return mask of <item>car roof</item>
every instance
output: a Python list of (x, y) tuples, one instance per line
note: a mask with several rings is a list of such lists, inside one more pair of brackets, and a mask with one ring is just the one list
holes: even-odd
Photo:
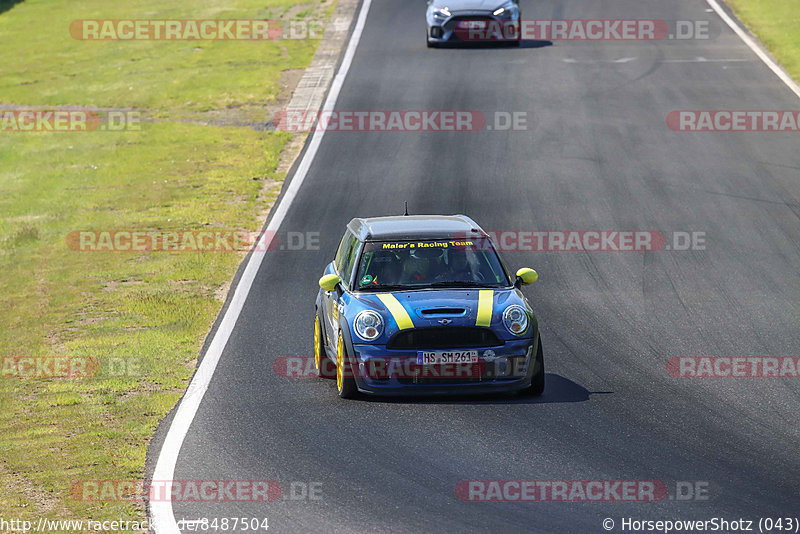
[(393, 216), (366, 218), (353, 218), (347, 226), (360, 241), (406, 240), (423, 239), (448, 239), (474, 237), (486, 235), (476, 222), (464, 215), (405, 215), (401, 216)]

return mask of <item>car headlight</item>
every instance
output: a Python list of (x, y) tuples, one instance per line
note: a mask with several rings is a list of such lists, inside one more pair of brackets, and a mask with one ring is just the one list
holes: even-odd
[(509, 332), (517, 336), (524, 334), (528, 328), (528, 316), (525, 309), (522, 306), (514, 304), (507, 307), (503, 313), (503, 323)]
[(383, 330), (383, 321), (381, 316), (376, 312), (369, 310), (364, 310), (357, 315), (354, 322), (355, 331), (359, 337), (367, 341), (371, 341), (380, 336)]
[(435, 18), (440, 19), (445, 19), (450, 17), (451, 13), (447, 7), (442, 7), (444, 8), (436, 8), (433, 10), (433, 14)]
[(503, 18), (512, 18), (518, 14), (518, 6), (513, 2), (508, 2), (497, 8), (493, 13), (493, 15)]

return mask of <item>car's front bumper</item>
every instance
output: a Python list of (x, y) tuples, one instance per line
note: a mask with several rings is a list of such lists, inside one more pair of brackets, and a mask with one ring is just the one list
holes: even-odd
[(477, 348), (479, 360), (477, 364), (449, 364), (442, 366), (422, 366), (417, 364), (417, 350), (392, 350), (383, 345), (354, 344), (355, 357), (354, 376), (359, 391), (373, 395), (426, 395), (492, 393), (506, 393), (529, 387), (539, 364), (535, 359), (537, 337), (508, 340), (501, 346)]
[[(519, 15), (512, 18), (503, 18), (495, 16), (490, 12), (476, 12), (456, 12), (446, 19), (436, 18), (430, 12), (427, 17), (427, 40), (431, 43), (472, 43), (476, 44), (498, 42), (519, 41), (521, 37)], [(483, 21), (486, 25), (484, 31), (476, 30), (472, 32), (468, 29), (458, 27), (460, 23), (470, 21)]]

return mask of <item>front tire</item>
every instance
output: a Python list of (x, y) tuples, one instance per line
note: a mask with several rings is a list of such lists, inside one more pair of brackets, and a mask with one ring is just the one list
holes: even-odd
[(351, 399), (356, 397), (358, 392), (356, 386), (351, 364), (347, 353), (342, 333), (340, 330), (338, 339), (337, 354), (336, 377), (338, 396), (344, 399)]
[(545, 388), (545, 373), (541, 337), (539, 337), (537, 341), (537, 350), (535, 364), (538, 368), (538, 371), (534, 375), (530, 386), (521, 392), (524, 396), (535, 397), (541, 396)]
[(335, 372), (333, 363), (328, 356), (326, 351), (322, 333), (321, 319), (318, 314), (315, 314), (314, 345), (314, 355), (315, 365), (321, 379), (322, 378), (331, 379), (335, 378)]

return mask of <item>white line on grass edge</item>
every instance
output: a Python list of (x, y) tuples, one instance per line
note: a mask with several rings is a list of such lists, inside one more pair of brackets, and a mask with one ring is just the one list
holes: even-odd
[(725, 12), (716, 0), (706, 0), (711, 7), (723, 20), (744, 42), (799, 98), (800, 96), (800, 87), (761, 47), (736, 21)]
[[(153, 475), (154, 481), (172, 481), (179, 453), (185, 438), (211, 380), (221, 356), (239, 316), (265, 254), (267, 236), (275, 235), (306, 176), (324, 135), (324, 128), (315, 131), (307, 149), (284, 195), (275, 208), (274, 215), (251, 255), (229, 305), (209, 346), (177, 409), (160, 451)], [(341, 64), (334, 79), (322, 109), (327, 111), (334, 108), (344, 81), (350, 67), (364, 27), (372, 0), (364, 0)], [(173, 510), (170, 491), (166, 491), (166, 499), (150, 502), (150, 525), (157, 534), (180, 534)]]

